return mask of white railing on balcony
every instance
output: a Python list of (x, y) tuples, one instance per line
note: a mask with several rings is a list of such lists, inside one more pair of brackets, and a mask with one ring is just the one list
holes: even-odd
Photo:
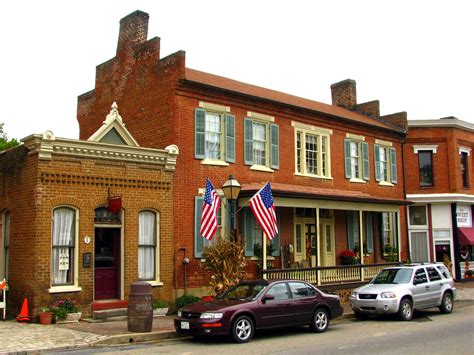
[(279, 269), (261, 270), (261, 276), (270, 279), (290, 279), (306, 281), (316, 285), (321, 285), (342, 284), (347, 283), (369, 281), (380, 271), (386, 267), (400, 265), (400, 263), (385, 263), (381, 264), (347, 265), (324, 267), (288, 269)]

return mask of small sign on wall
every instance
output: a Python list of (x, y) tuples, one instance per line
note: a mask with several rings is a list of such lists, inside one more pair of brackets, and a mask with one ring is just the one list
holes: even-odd
[(69, 253), (67, 252), (63, 253), (60, 253), (59, 256), (59, 271), (65, 271), (69, 270)]
[(457, 216), (457, 226), (460, 227), (472, 227), (472, 213), (471, 206), (469, 205), (457, 205), (456, 218)]
[(91, 266), (91, 252), (87, 252), (83, 253), (83, 268), (90, 268)]

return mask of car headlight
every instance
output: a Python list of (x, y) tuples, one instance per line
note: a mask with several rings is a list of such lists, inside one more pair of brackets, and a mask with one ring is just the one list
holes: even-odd
[(353, 291), (351, 295), (351, 297), (356, 298), (357, 298), (357, 292)]
[(183, 316), (182, 315), (182, 311), (180, 310), (178, 310), (177, 315), (179, 317)]
[(200, 317), (202, 319), (219, 319), (223, 317), (223, 313), (219, 312), (204, 312), (206, 313), (202, 313)]
[(381, 294), (381, 298), (396, 298), (396, 294), (392, 292), (382, 292)]

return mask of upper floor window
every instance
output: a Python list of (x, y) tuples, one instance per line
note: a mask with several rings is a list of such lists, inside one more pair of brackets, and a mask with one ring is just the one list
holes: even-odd
[(418, 151), (419, 173), (419, 179), (421, 187), (433, 187), (433, 175), (432, 154), (432, 150), (424, 150), (422, 151)]
[(252, 168), (266, 170), (279, 168), (279, 126), (271, 123), (273, 121), (273, 117), (268, 116), (261, 114), (257, 114), (249, 112), (248, 114), (255, 117), (251, 118), (247, 117), (244, 120), (244, 160), (246, 165), (252, 165)]
[(344, 140), (345, 168), (345, 177), (355, 182), (359, 181), (360, 183), (364, 180), (369, 180), (370, 173), (369, 168), (369, 150), (368, 145), (364, 140), (363, 142), (364, 137), (360, 137), (352, 135), (348, 135), (349, 138)]
[(330, 134), (332, 134), (331, 130), (324, 129), (299, 123), (293, 122), (292, 125), (295, 126), (296, 160), (296, 174), (325, 178), (331, 178), (330, 155)]
[(76, 210), (68, 207), (61, 207), (53, 210), (52, 247), (52, 282), (53, 286), (66, 285), (71, 285), (75, 283), (76, 254), (77, 254), (76, 248), (77, 242), (76, 237)]
[(8, 280), (9, 258), (10, 231), (10, 213), (7, 211), (3, 213), (3, 226), (0, 241), (1, 254), (0, 255), (0, 281), (4, 279)]
[(195, 109), (195, 157), (198, 159), (203, 159), (203, 163), (216, 164), (221, 164), (227, 162), (235, 163), (235, 117), (229, 114), (230, 108), (218, 105), (203, 103), (201, 101), (200, 106), (204, 108)]
[(423, 226), (427, 227), (428, 223), (427, 222), (427, 215), (426, 206), (424, 205), (411, 205), (413, 206), (409, 206), (409, 221), (411, 226)]
[(374, 145), (375, 169), (376, 176), (376, 180), (382, 184), (386, 184), (397, 183), (397, 171), (396, 152), (395, 148), (391, 147), (391, 143), (387, 142), (382, 142), (377, 140), (378, 143)]
[(461, 168), (462, 184), (463, 188), (469, 188), (469, 183), (468, 164), (468, 152), (464, 151), (462, 151), (460, 152), (461, 162)]
[(158, 244), (158, 216), (156, 212), (148, 210), (139, 212), (139, 227), (138, 250), (138, 276), (140, 280), (157, 281), (159, 278), (158, 268), (159, 264), (158, 251), (159, 251)]

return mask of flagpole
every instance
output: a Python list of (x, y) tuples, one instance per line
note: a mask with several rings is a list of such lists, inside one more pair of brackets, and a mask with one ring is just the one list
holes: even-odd
[[(263, 254), (262, 258), (263, 262), (262, 269), (265, 270), (267, 269), (267, 256), (266, 258), (267, 252), (266, 237), (265, 232), (262, 231), (262, 246)], [(263, 279), (267, 279), (267, 276), (265, 272), (263, 275)]]

